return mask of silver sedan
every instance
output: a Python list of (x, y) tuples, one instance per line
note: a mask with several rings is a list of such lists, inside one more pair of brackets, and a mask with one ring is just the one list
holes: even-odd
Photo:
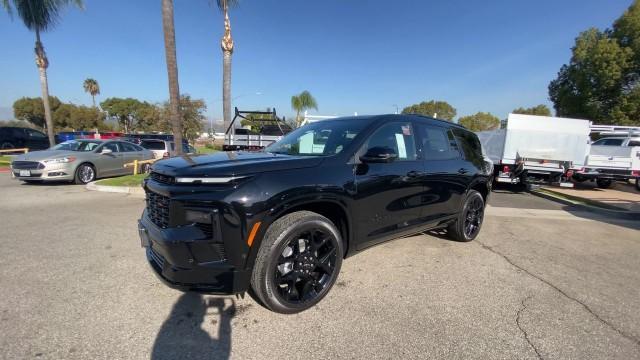
[[(86, 184), (98, 178), (125, 175), (134, 173), (132, 168), (125, 168), (124, 164), (139, 160), (149, 160), (154, 158), (152, 152), (137, 145), (125, 141), (115, 140), (88, 140), (72, 140), (61, 143), (47, 150), (41, 151), (36, 151), (15, 157), (11, 164), (11, 169), (14, 177), (25, 182), (48, 181), (72, 181), (78, 184)], [(143, 171), (149, 166), (143, 165)]]

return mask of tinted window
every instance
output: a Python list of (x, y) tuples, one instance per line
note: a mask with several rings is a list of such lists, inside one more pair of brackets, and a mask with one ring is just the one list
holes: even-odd
[(640, 140), (631, 140), (628, 144), (629, 148), (630, 147), (640, 146)]
[(477, 166), (483, 166), (483, 161), (482, 148), (480, 143), (476, 135), (470, 132), (464, 130), (458, 129), (452, 129), (453, 133), (461, 148), (466, 160), (471, 162)]
[(124, 153), (125, 152), (135, 152), (139, 151), (135, 145), (124, 142), (120, 142), (119, 144), (122, 148)]
[(460, 153), (455, 139), (452, 133), (447, 129), (435, 126), (420, 125), (420, 136), (422, 144), (422, 149), (424, 160), (442, 160), (455, 159), (460, 157)]
[(45, 139), (46, 137), (43, 133), (30, 129), (26, 129), (27, 135), (33, 138), (40, 139)]
[(402, 161), (415, 160), (416, 158), (415, 141), (412, 127), (410, 123), (390, 123), (384, 125), (375, 132), (369, 139), (366, 146), (367, 151), (370, 149), (378, 147), (389, 148), (395, 152), (398, 156), (397, 161)]
[(140, 145), (145, 148), (151, 150), (165, 150), (165, 145), (164, 141), (155, 141), (143, 140)]
[(601, 139), (593, 143), (592, 145), (596, 145), (613, 146), (621, 146), (624, 140), (625, 139), (608, 138), (604, 138), (606, 139)]

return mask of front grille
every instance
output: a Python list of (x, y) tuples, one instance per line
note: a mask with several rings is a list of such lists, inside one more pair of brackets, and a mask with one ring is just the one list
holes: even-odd
[(26, 177), (39, 178), (43, 175), (41, 174), (33, 174), (33, 173), (29, 176), (20, 176), (20, 173), (18, 172), (14, 172), (14, 176), (23, 178)]
[(195, 223), (198, 228), (205, 234), (208, 239), (214, 238), (213, 237), (213, 228), (212, 224), (202, 223)]
[(34, 161), (13, 161), (11, 164), (13, 168), (13, 169), (20, 170), (29, 170), (44, 169), (44, 164)]
[(146, 196), (147, 214), (149, 218), (153, 223), (161, 228), (167, 228), (169, 225), (170, 199), (162, 195), (152, 192), (147, 192)]
[(174, 177), (161, 174), (156, 172), (152, 172), (150, 178), (154, 181), (161, 184), (165, 184), (169, 185), (174, 183), (175, 182)]
[(163, 256), (162, 256), (158, 253), (152, 248), (151, 247), (149, 252), (152, 259), (160, 268), (161, 269), (165, 268), (164, 267), (165, 260)]

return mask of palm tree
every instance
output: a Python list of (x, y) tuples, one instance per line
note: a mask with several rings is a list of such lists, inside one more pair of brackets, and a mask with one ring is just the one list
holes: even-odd
[(238, 4), (238, 0), (216, 0), (218, 8), (224, 13), (224, 26), (225, 30), (221, 42), (221, 46), (223, 54), (223, 120), (225, 129), (229, 126), (231, 119), (231, 61), (234, 48), (234, 43), (231, 34), (231, 27), (228, 12), (229, 8)]
[(13, 13), (11, 2), (18, 15), (28, 29), (35, 32), (36, 39), (35, 46), (36, 64), (39, 70), (43, 103), (44, 107), (46, 124), (49, 141), (52, 146), (55, 144), (53, 123), (49, 101), (49, 95), (47, 73), (49, 62), (40, 38), (40, 33), (52, 29), (60, 19), (62, 9), (69, 4), (74, 4), (82, 9), (83, 5), (82, 0), (10, 0), (0, 0), (11, 17)]
[(92, 96), (93, 107), (96, 107), (95, 98), (95, 96), (100, 94), (100, 88), (98, 83), (96, 79), (88, 78), (84, 81), (83, 85), (84, 91), (88, 93)]
[(178, 155), (182, 154), (182, 120), (180, 116), (180, 101), (176, 52), (173, 6), (173, 0), (161, 0), (162, 6), (163, 27), (166, 59), (168, 76), (170, 101), (169, 100), (170, 120), (174, 138), (175, 150)]
[(304, 111), (309, 109), (313, 109), (317, 110), (318, 108), (317, 103), (315, 99), (309, 92), (305, 90), (298, 95), (292, 96), (291, 101), (291, 105), (294, 110), (296, 110), (296, 126), (299, 127), (303, 119), (300, 118), (300, 113)]

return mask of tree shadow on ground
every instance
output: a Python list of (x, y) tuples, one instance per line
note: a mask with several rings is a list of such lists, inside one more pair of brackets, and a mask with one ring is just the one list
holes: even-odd
[[(184, 293), (174, 305), (172, 311), (161, 327), (156, 337), (151, 356), (151, 360), (178, 359), (209, 359), (221, 360), (230, 358), (232, 336), (231, 321), (236, 313), (235, 301), (231, 298), (222, 298), (210, 297), (205, 299), (201, 294), (193, 293)], [(203, 327), (217, 329), (217, 337), (212, 337)], [(206, 318), (211, 324), (204, 324)]]

